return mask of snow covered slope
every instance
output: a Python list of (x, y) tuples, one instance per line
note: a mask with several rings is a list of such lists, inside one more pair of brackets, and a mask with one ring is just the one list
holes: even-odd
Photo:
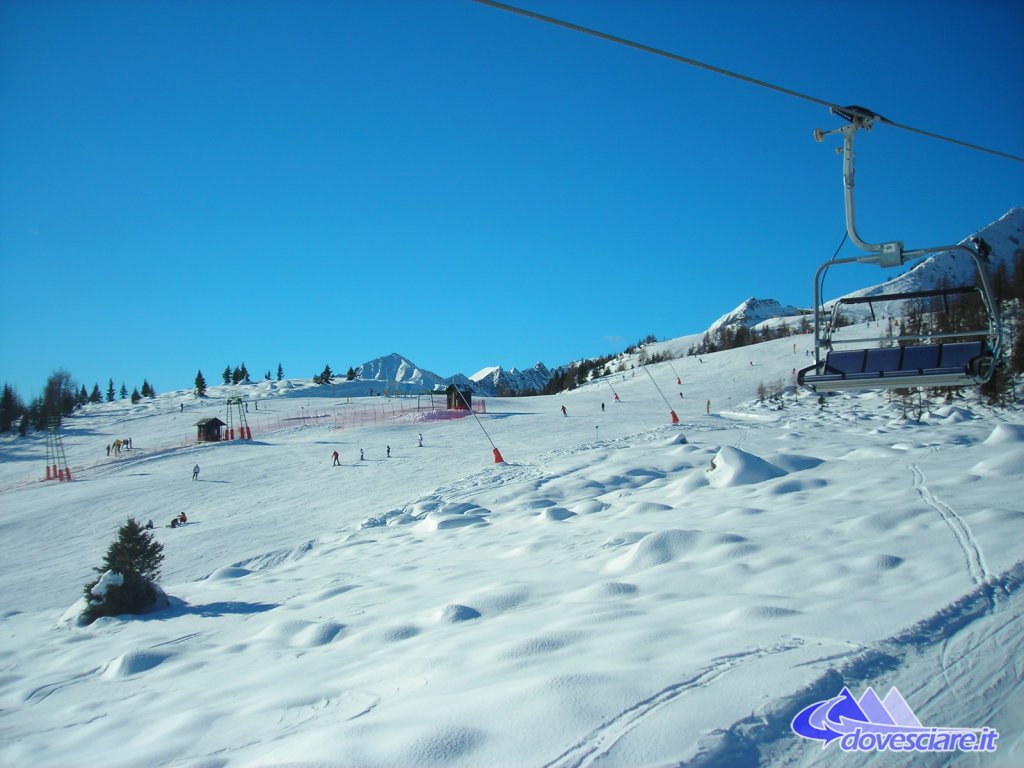
[[(277, 382), (260, 383), (259, 418), (278, 425), (243, 443), (197, 445), (182, 440), (198, 417), (221, 407), (233, 387), (214, 388), (205, 402), (179, 391), (145, 401), (90, 405), (63, 425), (73, 482), (43, 481), (43, 438), (0, 439), (0, 593), (5, 597), (0, 620), (0, 764), (17, 768), (64, 765), (158, 766), (304, 764), (351, 766), (864, 764), (799, 738), (788, 729), (794, 711), (851, 687), (896, 685), (924, 724), (999, 729), (999, 751), (977, 765), (1018, 766), (1024, 757), (1022, 561), (1024, 418), (1020, 410), (992, 412), (971, 398), (905, 415), (902, 405), (872, 393), (831, 398), (789, 397), (781, 404), (753, 401), (758, 382), (787, 381), (809, 352), (809, 338), (797, 337), (618, 374), (561, 396), (489, 400), (480, 420), (382, 420), (354, 430), (314, 416), (386, 402), (382, 397), (331, 401), (327, 388)], [(128, 515), (154, 520), (166, 556), (161, 583), (175, 603), (156, 615), (101, 620), (84, 629), (60, 622)], [(107, 458), (105, 445), (131, 435), (134, 449)], [(161, 526), (183, 509), (192, 523), (175, 531)], [(493, 464), (490, 438), (508, 463)], [(682, 421), (673, 427), (663, 392)]]
[[(972, 259), (962, 254), (947, 251), (930, 256), (917, 263), (912, 269), (884, 283), (852, 293), (850, 296), (873, 295), (939, 288), (944, 286), (973, 285), (976, 280), (976, 271)], [(1024, 249), (1024, 208), (1018, 207), (1010, 210), (996, 221), (984, 227), (974, 234), (964, 238), (960, 243), (967, 243), (974, 237), (982, 238), (991, 248), (989, 259), (989, 276), (991, 280), (1001, 267), (1012, 273), (1013, 258)], [(905, 243), (907, 248), (932, 246), (942, 244), (917, 244)]]

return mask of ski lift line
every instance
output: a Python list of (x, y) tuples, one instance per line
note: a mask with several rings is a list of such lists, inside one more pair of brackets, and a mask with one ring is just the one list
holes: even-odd
[(832, 112), (849, 120), (854, 116), (880, 122), (889, 126), (1024, 164), (1024, 157), (1011, 154), (896, 122), (861, 107), (844, 107), (817, 97), (661, 49), (553, 17), (547, 16), (493, 0), (471, 0), (479, 4), (594, 37), (738, 80), (788, 96), (829, 108)]
[(678, 417), (673, 408), (672, 405), (661, 389), (657, 384), (647, 365), (644, 365), (643, 368), (650, 378), (651, 381), (655, 388), (663, 399), (670, 412), (672, 423), (678, 423)]
[(490, 444), (495, 451), (498, 451), (497, 447), (487, 432), (478, 416), (467, 401), (461, 391), (456, 385), (455, 389), (467, 409), (474, 418)]

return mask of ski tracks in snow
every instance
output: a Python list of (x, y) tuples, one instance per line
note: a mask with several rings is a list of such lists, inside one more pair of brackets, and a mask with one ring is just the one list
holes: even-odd
[(545, 764), (543, 768), (585, 768), (606, 756), (614, 747), (646, 718), (681, 696), (709, 685), (729, 672), (748, 666), (768, 657), (793, 650), (803, 645), (803, 640), (795, 639), (768, 647), (719, 657), (713, 660), (709, 665), (687, 679), (670, 684), (651, 695), (638, 701), (601, 724), (553, 760)]
[(917, 464), (911, 464), (910, 468), (913, 475), (913, 484), (915, 489), (927, 505), (937, 512), (953, 533), (963, 553), (968, 573), (973, 582), (979, 585), (989, 582), (990, 576), (985, 561), (982, 549), (967, 523), (955, 510), (933, 494), (928, 487), (924, 473)]

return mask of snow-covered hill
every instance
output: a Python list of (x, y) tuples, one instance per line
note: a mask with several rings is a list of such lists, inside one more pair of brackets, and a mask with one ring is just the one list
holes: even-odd
[(780, 318), (790, 318), (802, 314), (800, 309), (790, 305), (783, 305), (773, 299), (759, 299), (752, 297), (744, 301), (735, 309), (716, 320), (707, 330), (708, 335), (713, 335), (725, 328), (733, 329), (740, 327), (752, 328), (773, 319)]
[[(973, 285), (976, 280), (976, 270), (972, 259), (960, 253), (946, 251), (929, 256), (916, 264), (908, 271), (880, 284), (849, 294), (853, 296), (870, 296), (962, 285)], [(981, 238), (990, 246), (991, 253), (988, 259), (990, 280), (1001, 269), (1012, 272), (1013, 261), (1024, 248), (1024, 208), (1016, 206), (997, 220), (961, 240), (960, 243), (968, 243), (973, 238)], [(941, 244), (907, 244), (908, 248)]]
[[(61, 428), (73, 482), (44, 481), (45, 438), (0, 438), (0, 595), (0, 764), (14, 768), (65, 765), (145, 766), (307, 764), (338, 766), (618, 765), (791, 766), (870, 762), (797, 737), (788, 726), (795, 712), (813, 703), (872, 685), (880, 695), (896, 684), (922, 723), (999, 730), (998, 753), (980, 756), (979, 766), (1018, 766), (1024, 753), (1022, 562), (1024, 421), (1021, 410), (992, 412), (972, 397), (915, 410), (875, 392), (818, 400), (795, 392), (775, 403), (754, 400), (758, 382), (787, 381), (809, 352), (809, 337), (800, 336), (621, 373), (556, 397), (492, 398), (480, 420), (411, 420), (379, 406), (395, 398), (328, 399), (328, 388), (293, 382), (247, 384), (260, 392), (252, 441), (198, 445), (181, 437), (239, 388), (217, 387), (201, 402), (185, 391), (85, 407)], [(84, 629), (60, 622), (128, 515), (155, 520), (165, 556), (161, 582), (174, 604), (150, 616), (103, 619)], [(368, 407), (375, 417), (352, 429), (344, 414)], [(108, 457), (105, 446), (131, 435), (134, 448)], [(174, 531), (162, 525), (184, 509), (191, 524)], [(672, 426), (664, 392), (682, 422)], [(491, 439), (508, 463), (493, 463)]]

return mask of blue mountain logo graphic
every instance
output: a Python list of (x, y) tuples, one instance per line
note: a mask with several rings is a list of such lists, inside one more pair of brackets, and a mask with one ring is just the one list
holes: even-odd
[(944, 728), (923, 726), (903, 697), (894, 686), (882, 700), (869, 686), (858, 701), (845, 686), (838, 696), (812, 704), (799, 712), (792, 721), (791, 728), (800, 737), (822, 742), (822, 749), (837, 740), (842, 751), (948, 752), (995, 752), (998, 732), (991, 728)]

